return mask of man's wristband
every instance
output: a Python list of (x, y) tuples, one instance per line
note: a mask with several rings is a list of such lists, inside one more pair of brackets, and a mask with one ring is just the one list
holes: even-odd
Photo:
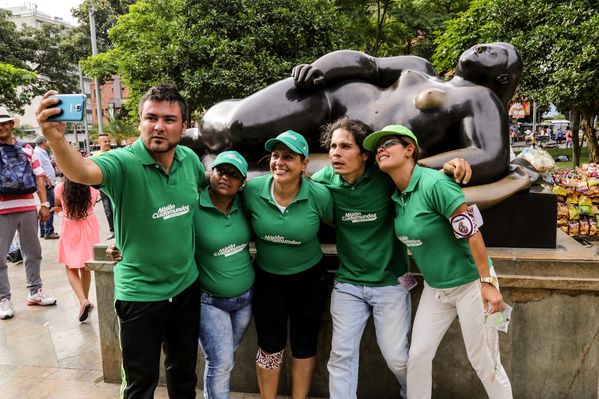
[(44, 202), (39, 205), (42, 207), (46, 207), (44, 208), (50, 209), (50, 203), (48, 202)]

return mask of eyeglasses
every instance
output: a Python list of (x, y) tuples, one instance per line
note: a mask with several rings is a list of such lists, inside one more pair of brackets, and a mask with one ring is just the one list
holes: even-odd
[(227, 177), (231, 179), (240, 180), (242, 179), (242, 176), (237, 172), (233, 170), (232, 171), (228, 171), (222, 168), (217, 168), (214, 169), (214, 170), (218, 176), (223, 177)]
[(406, 145), (401, 140), (397, 139), (389, 139), (379, 144), (378, 145), (376, 149), (377, 151), (380, 149), (386, 149), (395, 145), (401, 144), (402, 145)]

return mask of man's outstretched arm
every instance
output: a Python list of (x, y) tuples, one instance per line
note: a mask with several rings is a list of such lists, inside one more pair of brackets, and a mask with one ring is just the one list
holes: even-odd
[(85, 158), (66, 141), (65, 134), (66, 123), (48, 121), (49, 116), (60, 114), (60, 108), (49, 108), (60, 101), (54, 98), (49, 98), (50, 95), (57, 94), (59, 92), (50, 90), (44, 95), (36, 111), (37, 121), (52, 150), (57, 164), (63, 173), (71, 180), (78, 183), (90, 185), (98, 185), (102, 183), (103, 177), (101, 170), (93, 161)]

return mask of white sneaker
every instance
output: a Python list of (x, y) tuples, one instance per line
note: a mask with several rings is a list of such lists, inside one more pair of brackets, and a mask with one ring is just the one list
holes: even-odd
[(13, 317), (14, 313), (10, 299), (6, 298), (1, 300), (0, 301), (0, 319), (8, 319)]
[(34, 294), (29, 294), (28, 299), (26, 304), (29, 306), (33, 306), (37, 305), (44, 306), (52, 305), (56, 304), (56, 299), (47, 295), (40, 287)]

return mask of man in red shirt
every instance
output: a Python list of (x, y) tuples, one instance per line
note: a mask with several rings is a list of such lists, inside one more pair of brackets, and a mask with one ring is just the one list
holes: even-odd
[[(36, 203), (33, 194), (0, 195), (0, 319), (8, 319), (14, 316), (12, 305), (6, 258), (8, 250), (16, 231), (18, 231), (24, 262), (29, 293), (26, 305), (54, 305), (57, 301), (42, 290), (42, 281), (40, 276), (41, 254), (41, 247), (37, 233), (38, 225), (38, 213)], [(0, 145), (7, 146), (18, 146), (26, 156), (36, 177), (37, 193), (41, 203), (39, 211), (39, 220), (43, 222), (49, 219), (50, 206), (47, 200), (44, 179), (44, 174), (39, 160), (34, 154), (33, 148), (27, 144), (18, 143), (11, 133), (19, 121), (10, 115), (4, 108), (0, 107)]]

